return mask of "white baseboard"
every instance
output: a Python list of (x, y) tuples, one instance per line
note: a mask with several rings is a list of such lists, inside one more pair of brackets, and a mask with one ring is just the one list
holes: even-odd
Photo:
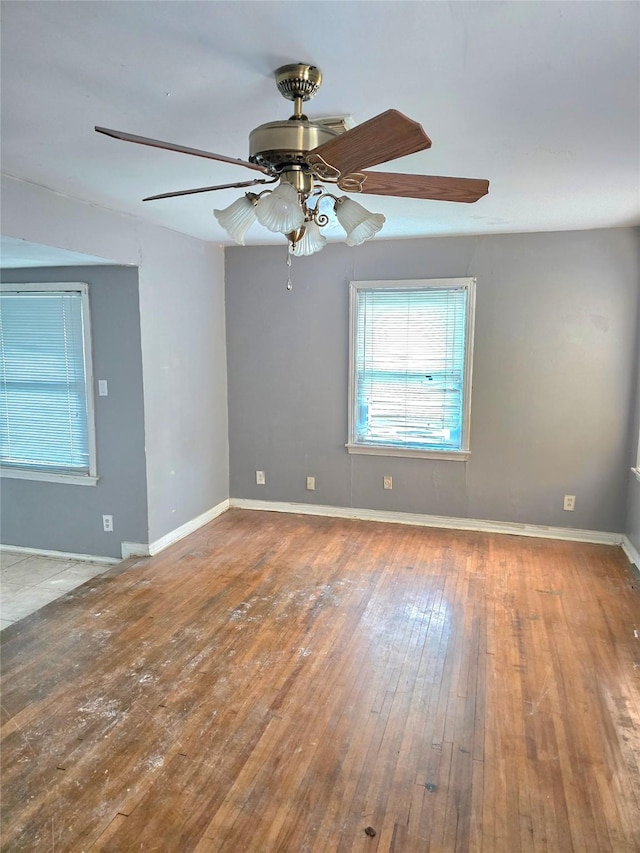
[(4, 544), (0, 544), (0, 551), (7, 551), (24, 554), (28, 556), (37, 556), (68, 561), (89, 562), (107, 565), (114, 565), (121, 562), (120, 558), (111, 558), (102, 556), (65, 552)]
[[(264, 501), (232, 498), (224, 500), (206, 512), (184, 524), (151, 543), (121, 542), (122, 559), (153, 556), (201, 527), (231, 508), (245, 509), (365, 520), (428, 527), (486, 532), (563, 540), (597, 544), (620, 545), (636, 572), (640, 574), (640, 554), (626, 535), (608, 532), (494, 521), (377, 510), (298, 503)], [(121, 559), (1, 544), (0, 549), (27, 555), (111, 565), (119, 563)]]
[(121, 542), (122, 558), (153, 556), (201, 527), (229, 509), (229, 500), (225, 499), (209, 510), (184, 524), (151, 543), (141, 543)]
[(121, 544), (121, 549), (122, 559), (125, 560), (132, 557), (146, 557), (150, 556), (149, 543), (136, 543), (123, 541)]
[(230, 507), (258, 510), (366, 520), (428, 527), (497, 533), (599, 544), (618, 545), (623, 544), (623, 535), (618, 533), (515, 523), (418, 514), (298, 503), (274, 502), (231, 498), (229, 502)]

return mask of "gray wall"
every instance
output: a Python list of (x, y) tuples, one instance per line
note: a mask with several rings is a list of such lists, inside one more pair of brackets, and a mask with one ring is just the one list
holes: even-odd
[[(148, 542), (142, 369), (138, 288), (138, 272), (135, 268), (88, 266), (66, 268), (5, 270), (2, 275), (3, 282), (83, 281), (89, 284), (95, 388), (98, 483), (95, 487), (1, 478), (0, 539), (5, 544), (100, 556), (121, 557), (120, 541)], [(114, 515), (114, 533), (103, 533), (102, 514)], [(109, 395), (101, 398), (97, 393), (97, 379), (107, 379)]]
[[(226, 303), (231, 497), (380, 509), (618, 532), (624, 531), (630, 442), (629, 410), (632, 404), (639, 263), (637, 229), (610, 230), (371, 242), (356, 249), (330, 243), (320, 255), (293, 261), (293, 292), (286, 292), (286, 247), (233, 248), (226, 251)], [(478, 277), (470, 458), (468, 462), (351, 456), (347, 453), (348, 281), (353, 280), (471, 276)], [(575, 513), (562, 511), (564, 493), (577, 495)], [(394, 475), (394, 491), (382, 491), (382, 474)], [(266, 486), (255, 485), (255, 469), (266, 470)], [(316, 475), (316, 492), (305, 490), (305, 476)]]

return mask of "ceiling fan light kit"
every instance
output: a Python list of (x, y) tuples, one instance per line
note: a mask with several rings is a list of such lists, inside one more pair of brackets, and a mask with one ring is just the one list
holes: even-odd
[(298, 256), (306, 256), (314, 254), (323, 249), (328, 239), (322, 234), (318, 225), (315, 221), (311, 220), (306, 222), (301, 236), (294, 235), (295, 239), (290, 240), (290, 250), (293, 255)]
[(344, 196), (336, 200), (335, 209), (336, 216), (340, 224), (344, 229), (347, 235), (346, 242), (348, 246), (357, 246), (370, 239), (381, 229), (385, 221), (385, 217), (381, 214), (372, 214), (357, 202)]
[(452, 178), (362, 171), (371, 167), (429, 148), (432, 142), (418, 123), (391, 109), (355, 127), (342, 131), (321, 121), (310, 121), (302, 111), (302, 104), (316, 95), (322, 82), (321, 70), (304, 62), (281, 66), (275, 73), (276, 85), (283, 97), (294, 102), (294, 113), (288, 120), (265, 123), (250, 132), (248, 161), (100, 127), (94, 128), (100, 133), (122, 140), (243, 166), (266, 175), (251, 181), (165, 193), (149, 197), (144, 201), (277, 182), (276, 188), (256, 193), (248, 192), (224, 210), (214, 210), (215, 218), (235, 242), (244, 245), (246, 233), (255, 220), (270, 231), (285, 234), (292, 255), (307, 256), (322, 250), (327, 241), (321, 230), (335, 218), (345, 232), (347, 246), (358, 246), (380, 231), (385, 221), (383, 214), (371, 213), (360, 204), (345, 196), (337, 197), (325, 189), (324, 184), (336, 185), (343, 192), (473, 203), (488, 192), (488, 181), (480, 179)]
[(227, 208), (223, 210), (214, 209), (214, 214), (220, 225), (224, 228), (234, 241), (240, 245), (245, 245), (245, 235), (249, 228), (256, 220), (255, 203), (258, 197), (251, 193), (247, 193), (239, 198), (231, 205)]

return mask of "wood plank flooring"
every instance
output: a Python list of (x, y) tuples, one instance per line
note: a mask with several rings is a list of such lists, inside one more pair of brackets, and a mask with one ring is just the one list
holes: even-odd
[(2, 632), (2, 851), (149, 851), (213, 853), (418, 853), (424, 851), (483, 851), (487, 853), (640, 851), (640, 596), (622, 550), (612, 547), (233, 509), (156, 557), (120, 565)]

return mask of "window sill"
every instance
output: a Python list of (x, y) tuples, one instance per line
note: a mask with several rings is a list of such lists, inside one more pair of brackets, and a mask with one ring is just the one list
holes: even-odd
[(640, 468), (631, 468), (631, 470), (634, 474), (637, 480), (640, 481)]
[(419, 450), (397, 447), (379, 445), (375, 446), (363, 445), (349, 443), (345, 446), (350, 454), (370, 455), (390, 457), (404, 457), (458, 461), (467, 461), (470, 457), (470, 451), (451, 451)]
[(68, 474), (24, 469), (0, 468), (0, 477), (12, 479), (34, 480), (44, 482), (53, 482), (63, 484), (91, 486), (96, 486), (99, 478), (94, 475)]

